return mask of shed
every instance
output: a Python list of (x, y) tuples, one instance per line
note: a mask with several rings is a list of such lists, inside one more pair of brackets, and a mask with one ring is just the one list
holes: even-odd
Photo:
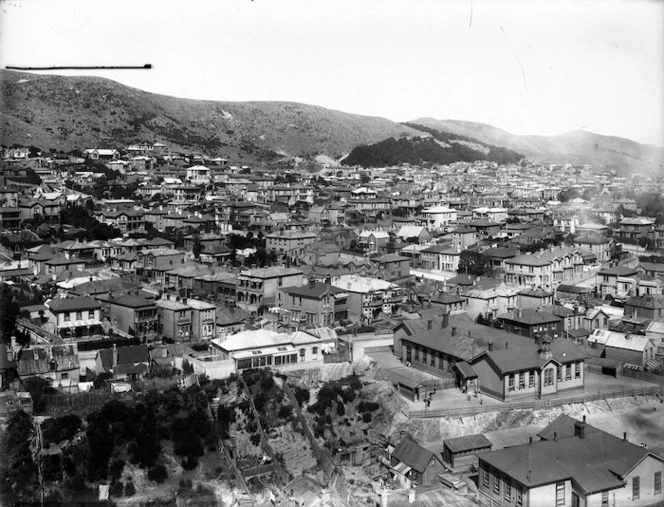
[(444, 442), (443, 457), (444, 462), (450, 465), (454, 469), (469, 467), (473, 465), (477, 466), (478, 462), (477, 454), (492, 451), (492, 443), (482, 434), (474, 434), (455, 438), (447, 439)]

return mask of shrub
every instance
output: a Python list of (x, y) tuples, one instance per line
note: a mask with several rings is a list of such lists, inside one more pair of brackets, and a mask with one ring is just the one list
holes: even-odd
[(111, 462), (110, 467), (110, 474), (112, 480), (118, 480), (120, 477), (125, 466), (125, 462), (122, 458)]
[(198, 462), (197, 458), (188, 456), (182, 459), (182, 467), (186, 470), (193, 470), (198, 466)]
[(379, 403), (362, 401), (358, 405), (358, 411), (363, 413), (368, 412), (373, 412), (377, 410), (380, 406)]
[(64, 440), (69, 440), (74, 437), (81, 427), (82, 421), (78, 415), (70, 414), (62, 417), (46, 419), (42, 424), (42, 433), (44, 441), (44, 446), (48, 446), (51, 443), (59, 443)]
[(306, 389), (295, 385), (292, 389), (294, 395), (300, 405), (302, 405), (309, 402), (310, 398), (310, 392)]
[(282, 405), (279, 410), (278, 413), (278, 417), (279, 419), (288, 420), (292, 417), (292, 407), (289, 405)]
[(259, 446), (261, 442), (261, 436), (259, 433), (255, 433), (251, 435), (250, 438), (251, 443), (255, 446)]
[(345, 411), (344, 404), (342, 403), (337, 403), (337, 406), (336, 411), (338, 416), (343, 416), (345, 415)]
[(161, 484), (165, 481), (168, 476), (168, 473), (164, 465), (160, 464), (152, 468), (148, 472), (148, 477), (151, 481), (156, 482)]
[(372, 416), (370, 412), (366, 412), (362, 414), (362, 418), (363, 422), (368, 423), (370, 423), (372, 420)]
[(132, 481), (129, 481), (125, 486), (124, 490), (124, 494), (126, 497), (130, 497), (134, 495), (136, 493), (136, 489)]

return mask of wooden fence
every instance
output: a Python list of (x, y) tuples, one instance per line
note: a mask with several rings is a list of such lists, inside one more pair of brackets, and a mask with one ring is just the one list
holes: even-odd
[(508, 402), (500, 404), (475, 406), (471, 407), (430, 410), (410, 411), (405, 414), (410, 418), (462, 417), (492, 412), (502, 412), (516, 410), (535, 410), (571, 404), (577, 404), (596, 401), (636, 396), (642, 395), (643, 396), (651, 395), (661, 397), (663, 392), (660, 387), (653, 386), (645, 389), (637, 389), (571, 397), (520, 402)]

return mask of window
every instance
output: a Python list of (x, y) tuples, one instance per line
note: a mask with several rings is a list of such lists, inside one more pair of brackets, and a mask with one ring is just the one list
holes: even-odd
[(639, 476), (635, 476), (632, 480), (632, 500), (639, 499), (640, 497), (640, 478)]
[(93, 319), (95, 315), (94, 314), (94, 310), (89, 310), (88, 313), (88, 319)]
[(572, 376), (571, 372), (572, 368), (571, 365), (566, 365), (565, 368), (565, 379), (567, 380), (571, 380)]
[(305, 349), (303, 348), (302, 347), (299, 351), (300, 362), (304, 362), (305, 360)]
[(66, 373), (62, 373), (61, 375), (61, 379), (66, 379), (64, 380), (68, 379), (68, 372)]
[(608, 507), (609, 505), (609, 493), (608, 491), (604, 491), (602, 492), (601, 501), (601, 507)]
[(654, 473), (654, 495), (658, 495), (662, 493), (662, 473), (663, 472), (659, 471)]
[(488, 488), (489, 486), (489, 472), (487, 469), (483, 469), (483, 485)]
[(429, 356), (430, 358), (430, 365), (431, 367), (435, 367), (435, 356), (432, 351)]
[(67, 322), (70, 320), (70, 316), (69, 312), (68, 312), (64, 314), (64, 321)]
[(562, 366), (558, 366), (556, 370), (557, 370), (557, 374), (556, 377), (558, 382), (561, 382), (562, 380)]
[(82, 320), (82, 313), (81, 311), (77, 311), (76, 314), (76, 320)]
[(494, 492), (496, 495), (500, 495), (500, 479), (499, 472), (495, 471), (493, 488)]
[(519, 389), (525, 389), (525, 374), (522, 372), (523, 373), (519, 373)]
[(554, 384), (553, 368), (549, 368), (544, 371), (545, 375), (544, 376), (544, 385), (546, 386), (550, 386)]
[(506, 477), (504, 481), (505, 482), (504, 487), (504, 497), (507, 501), (511, 501), (512, 494), (511, 479)]
[(283, 283), (283, 279), (280, 275), (277, 279), (277, 284), (278, 286), (282, 286)]
[(508, 389), (509, 391), (513, 391), (515, 390), (515, 386), (514, 375), (510, 375), (509, 377), (508, 384)]
[(313, 347), (312, 350), (312, 355), (313, 359), (317, 359), (318, 357), (318, 347)]
[(565, 504), (565, 484), (566, 483), (562, 482), (556, 484), (556, 506), (564, 506)]
[(516, 501), (515, 503), (516, 507), (522, 507), (523, 505), (523, 493), (520, 485), (515, 486), (516, 494)]
[(577, 363), (579, 362), (575, 363), (575, 378), (577, 379), (581, 377), (581, 374), (580, 369), (581, 363)]
[(530, 371), (529, 374), (528, 386), (531, 388), (534, 387), (535, 379), (535, 375), (534, 371)]

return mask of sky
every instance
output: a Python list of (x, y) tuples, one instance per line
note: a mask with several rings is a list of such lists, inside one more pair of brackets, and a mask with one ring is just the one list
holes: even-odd
[(517, 134), (557, 134), (579, 129), (664, 146), (664, 1), (629, 1), (437, 0), (142, 0), (0, 0), (0, 66), (34, 66), (153, 65), (151, 70), (50, 71), (65, 75), (97, 75), (148, 91), (187, 98), (235, 101), (264, 100), (292, 101), (405, 122), (422, 116), (483, 122)]

